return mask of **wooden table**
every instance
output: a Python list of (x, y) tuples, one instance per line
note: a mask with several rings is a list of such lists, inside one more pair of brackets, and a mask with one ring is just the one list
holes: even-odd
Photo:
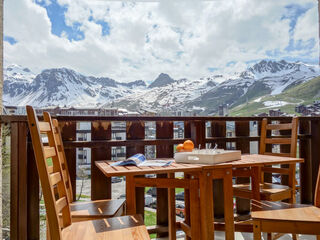
[[(213, 204), (204, 204), (207, 203), (213, 203), (213, 194), (212, 179), (223, 179), (224, 181), (223, 185), (224, 195), (224, 214), (225, 224), (224, 228), (226, 235), (226, 239), (234, 239), (234, 233), (235, 229), (233, 207), (233, 194), (232, 181), (233, 173), (237, 173), (238, 176), (242, 174), (251, 177), (251, 183), (253, 195), (253, 199), (260, 200), (260, 185), (261, 167), (279, 164), (294, 164), (304, 162), (303, 158), (282, 157), (254, 154), (242, 155), (240, 160), (214, 165), (206, 165), (202, 166), (202, 178), (199, 179), (200, 183), (200, 188), (203, 187), (205, 196), (200, 198), (202, 208), (201, 211), (201, 218), (203, 223), (207, 223), (201, 225), (204, 237), (203, 239), (213, 239), (212, 233), (214, 230), (214, 225), (209, 223), (214, 222), (213, 208)], [(217, 167), (224, 167), (226, 170), (224, 176), (218, 176), (215, 174)], [(248, 170), (248, 173), (243, 172)]]
[[(126, 198), (127, 214), (137, 214), (135, 187), (145, 187), (168, 188), (169, 226), (169, 236), (171, 240), (176, 239), (175, 202), (175, 188), (184, 188), (185, 190), (186, 209), (191, 211), (186, 211), (185, 222), (179, 224), (186, 234), (188, 236), (193, 236), (193, 239), (201, 239), (200, 224), (201, 220), (199, 210), (200, 206), (199, 187), (199, 179), (198, 177), (203, 165), (197, 164), (180, 164), (173, 162), (170, 166), (158, 167), (116, 166), (111, 166), (112, 161), (99, 161), (94, 163), (107, 177), (118, 176), (126, 176)], [(142, 176), (148, 174), (167, 174), (167, 178), (146, 178)], [(177, 172), (183, 172), (186, 177), (183, 179), (175, 179), (173, 174)], [(169, 161), (173, 159), (165, 159)]]
[[(214, 239), (213, 231), (214, 233), (213, 192), (212, 183), (213, 179), (223, 179), (224, 199), (224, 211), (226, 239), (234, 240), (234, 230), (235, 232), (233, 210), (233, 192), (232, 183), (233, 171), (237, 171), (238, 168), (245, 168), (250, 169), (252, 176), (252, 185), (253, 195), (256, 200), (260, 200), (260, 188), (259, 184), (260, 172), (260, 167), (277, 164), (292, 164), (304, 161), (300, 158), (279, 157), (255, 154), (251, 155), (242, 155), (241, 160), (237, 160), (231, 162), (213, 165), (195, 164), (182, 164), (174, 163), (169, 166), (163, 167), (151, 167), (121, 166), (114, 167), (110, 165), (112, 161), (99, 161), (95, 162), (96, 166), (108, 177), (117, 176), (126, 176), (126, 188), (127, 214), (136, 214), (135, 195), (134, 187), (143, 187), (148, 186), (162, 188), (169, 188), (169, 210), (170, 214), (175, 214), (175, 202), (174, 187), (180, 187), (185, 188), (185, 199), (186, 215), (188, 214), (188, 209), (190, 209), (191, 223), (191, 230), (187, 224), (190, 224), (188, 216), (186, 216), (186, 224), (181, 223), (181, 228), (187, 233), (193, 231), (190, 235), (194, 234), (194, 237), (201, 233), (201, 239)], [(197, 200), (197, 195), (200, 188), (200, 208), (201, 226), (196, 222), (197, 216), (193, 218), (192, 214), (196, 214), (197, 201), (195, 204), (192, 202)], [(176, 224), (172, 222), (173, 216), (169, 217), (169, 233), (170, 239), (175, 239)], [(140, 178), (134, 177), (148, 174), (160, 174), (163, 173), (168, 174), (168, 178)], [(174, 179), (174, 172), (182, 172), (186, 175), (184, 180), (180, 179)], [(195, 180), (191, 183), (187, 179)]]

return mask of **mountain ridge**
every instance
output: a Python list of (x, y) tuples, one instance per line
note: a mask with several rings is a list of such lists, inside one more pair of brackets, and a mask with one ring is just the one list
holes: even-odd
[(232, 108), (259, 97), (267, 95), (277, 95), (292, 88), (319, 76), (317, 67), (301, 63), (290, 63), (283, 60), (279, 61), (263, 60), (241, 72), (230, 76), (218, 74), (198, 79), (183, 79), (175, 80), (165, 73), (161, 73), (155, 80), (148, 85), (142, 80), (138, 80), (127, 83), (120, 82), (108, 77), (85, 76), (71, 69), (63, 68), (44, 69), (38, 76), (28, 69), (15, 65), (4, 69), (4, 103), (10, 105), (24, 105), (29, 104), (40, 107), (55, 105), (64, 106), (79, 106), (110, 107), (114, 106), (126, 108), (133, 111), (143, 108), (161, 112), (187, 112), (194, 111), (201, 115), (215, 114), (220, 104), (227, 104)]

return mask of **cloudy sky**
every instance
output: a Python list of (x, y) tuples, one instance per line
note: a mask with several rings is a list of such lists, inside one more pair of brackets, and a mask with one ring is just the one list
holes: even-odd
[(238, 71), (262, 59), (285, 59), (291, 61), (301, 61), (314, 64), (318, 64), (318, 17), (316, 0), (229, 0), (219, 1), (179, 0), (141, 1), (137, 2), (127, 1), (89, 0), (5, 0), (4, 31), (4, 46), (5, 64), (17, 64), (28, 67), (36, 73), (47, 68), (68, 67), (86, 75), (111, 77), (119, 81), (130, 81), (140, 79), (150, 82), (161, 72), (169, 73), (173, 78), (197, 78), (218, 73)]

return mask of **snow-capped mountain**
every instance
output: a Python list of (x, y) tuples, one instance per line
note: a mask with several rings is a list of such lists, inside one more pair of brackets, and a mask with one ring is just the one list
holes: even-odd
[[(112, 101), (120, 97), (131, 94), (138, 89), (147, 87), (144, 81), (140, 80), (128, 83), (122, 83), (106, 77), (99, 78), (95, 77), (88, 77), (80, 74), (72, 70), (64, 68), (56, 69), (49, 69), (42, 71), (39, 75), (34, 75), (32, 80), (30, 71), (26, 74), (25, 79), (23, 74), (19, 75), (23, 70), (20, 66), (14, 65), (16, 66), (10, 66), (5, 69), (4, 94), (4, 102), (8, 105), (18, 105), (22, 106), (28, 104), (41, 107), (57, 105), (62, 106), (98, 106), (108, 101)], [(17, 74), (20, 77), (16, 78)]]
[(267, 95), (277, 95), (295, 86), (319, 76), (319, 70), (317, 66), (308, 65), (301, 63), (289, 63), (283, 60), (278, 62), (274, 61), (267, 61), (263, 60), (246, 70), (223, 82), (211, 90), (187, 104), (188, 108), (195, 106), (204, 108), (206, 113), (212, 113), (216, 112), (219, 105), (223, 104), (227, 104), (231, 107), (233, 107), (255, 98)]
[(30, 70), (16, 65), (9, 66), (4, 69), (5, 76), (4, 87), (4, 100), (6, 105), (21, 105), (31, 104), (35, 106), (50, 106), (54, 105), (67, 106), (112, 106), (123, 107), (134, 111), (147, 108), (160, 112), (195, 110), (204, 114), (210, 114), (216, 112), (219, 104), (228, 104), (232, 107), (261, 96), (270, 95), (276, 95), (320, 75), (317, 67), (300, 63), (289, 63), (285, 61), (269, 61), (263, 60), (244, 71), (228, 77), (217, 75), (196, 79), (172, 79), (168, 74), (162, 73), (148, 86), (142, 79), (128, 83), (124, 83), (105, 77), (88, 77), (66, 68), (54, 69), (47, 69), (37, 75), (33, 74)]

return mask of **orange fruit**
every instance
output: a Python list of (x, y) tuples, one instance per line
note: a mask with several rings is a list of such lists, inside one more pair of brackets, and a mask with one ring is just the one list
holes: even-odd
[(184, 150), (187, 151), (192, 151), (194, 148), (194, 143), (190, 140), (186, 140), (183, 145)]
[(177, 152), (180, 152), (184, 151), (184, 145), (183, 144), (179, 144), (179, 146), (178, 144), (176, 148)]

